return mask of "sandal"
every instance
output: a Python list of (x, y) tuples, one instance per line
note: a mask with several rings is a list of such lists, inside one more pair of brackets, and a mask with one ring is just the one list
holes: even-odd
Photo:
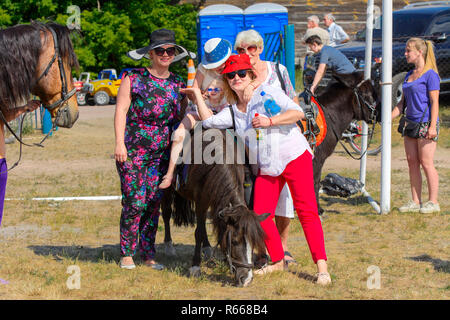
[(266, 265), (261, 268), (257, 270), (255, 270), (255, 275), (262, 275), (273, 272), (278, 271), (285, 271), (286, 269), (286, 265), (287, 264), (283, 263), (283, 267), (282, 269), (274, 268), (274, 265)]
[[(285, 251), (284, 253), (285, 257), (285, 263), (287, 267), (290, 264), (297, 264), (297, 262), (293, 257), (289, 251)], [(290, 257), (292, 259), (286, 259), (286, 257)]]
[(131, 270), (131, 269), (135, 269), (136, 267), (133, 261), (131, 264), (125, 264), (123, 263), (123, 259), (120, 259), (120, 263), (119, 264), (120, 268)]
[(145, 264), (145, 265), (152, 268), (153, 269), (158, 270), (162, 270), (166, 267), (163, 265), (155, 262), (151, 263), (147, 263), (147, 261), (143, 263)]
[(260, 269), (264, 268), (265, 267), (269, 264), (269, 259), (270, 259), (268, 255), (266, 254), (264, 254), (256, 258), (254, 264), (255, 268)]

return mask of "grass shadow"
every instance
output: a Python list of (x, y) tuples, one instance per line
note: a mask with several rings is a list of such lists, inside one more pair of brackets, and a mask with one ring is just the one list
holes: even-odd
[[(100, 247), (73, 246), (53, 246), (49, 245), (29, 246), (27, 248), (33, 251), (36, 255), (45, 256), (52, 256), (54, 261), (75, 260), (97, 263), (102, 263), (102, 262), (119, 264), (120, 258), (120, 244), (114, 245), (104, 245)], [(169, 272), (173, 272), (183, 276), (190, 277), (189, 271), (194, 253), (194, 245), (174, 244), (176, 256), (167, 255), (165, 252), (165, 244), (155, 244), (156, 251), (155, 260), (164, 265)], [(213, 269), (212, 274), (202, 273), (201, 277), (210, 281), (221, 283), (225, 285), (233, 284), (234, 282), (229, 275), (225, 273), (225, 268), (217, 268), (224, 259), (218, 252), (213, 260), (203, 257), (202, 268), (208, 268)], [(136, 265), (141, 265), (144, 263), (138, 252), (133, 259)]]
[[(320, 197), (321, 200), (325, 201), (325, 207), (329, 207), (335, 204), (342, 204), (355, 206), (359, 206), (359, 205), (368, 203), (367, 198), (363, 195), (361, 194), (356, 196), (354, 195), (351, 196), (346, 198), (342, 197), (339, 197), (329, 196), (325, 194), (321, 194)], [(325, 211), (329, 212), (332, 210), (327, 210)], [(323, 205), (322, 208), (324, 208), (325, 209)]]
[(308, 273), (290, 268), (289, 267), (288, 272), (296, 276), (301, 279), (311, 282), (315, 282), (317, 281), (317, 277)]
[(430, 256), (426, 254), (415, 257), (408, 257), (405, 259), (422, 262), (431, 262), (435, 271), (440, 272), (450, 273), (450, 261), (438, 259), (435, 259)]

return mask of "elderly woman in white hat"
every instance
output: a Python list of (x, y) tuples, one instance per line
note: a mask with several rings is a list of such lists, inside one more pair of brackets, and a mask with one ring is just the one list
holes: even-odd
[(145, 56), (153, 62), (150, 67), (130, 71), (122, 80), (118, 95), (114, 120), (115, 136), (115, 157), (117, 170), (120, 178), (122, 197), (122, 210), (120, 222), (120, 241), (121, 255), (120, 268), (131, 269), (135, 268), (133, 258), (138, 248), (145, 265), (158, 270), (164, 267), (155, 261), (155, 239), (158, 226), (160, 201), (163, 193), (158, 187), (160, 181), (168, 166), (170, 151), (169, 146), (173, 127), (181, 118), (187, 103), (187, 98), (179, 91), (186, 86), (181, 77), (169, 71), (169, 67), (176, 57), (187, 50), (176, 44), (174, 30), (160, 29), (152, 32), (150, 36), (150, 44), (145, 47), (128, 52), (128, 56), (139, 61)]
[[(199, 65), (193, 86), (202, 90), (206, 99), (208, 92), (206, 91), (213, 82), (222, 81), (221, 71), (224, 69), (226, 60), (230, 57), (232, 50), (232, 46), (230, 42), (224, 39), (218, 38), (212, 38), (207, 41), (204, 46), (204, 54), (202, 61)], [(160, 189), (165, 189), (169, 187), (172, 182), (177, 160), (181, 152), (186, 132), (189, 132), (196, 124), (200, 119), (195, 108), (188, 111), (178, 127), (174, 133), (168, 170), (162, 182), (159, 186)], [(213, 110), (216, 112), (220, 112), (222, 110)], [(210, 109), (211, 115), (214, 111)]]

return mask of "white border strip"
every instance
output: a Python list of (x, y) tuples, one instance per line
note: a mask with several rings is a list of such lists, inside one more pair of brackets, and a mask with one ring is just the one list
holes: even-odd
[(29, 200), (38, 201), (90, 201), (104, 201), (117, 200), (121, 200), (122, 196), (87, 196), (83, 197), (59, 197), (37, 198), (33, 198), (29, 199), (23, 198), (7, 198), (4, 200), (17, 201)]

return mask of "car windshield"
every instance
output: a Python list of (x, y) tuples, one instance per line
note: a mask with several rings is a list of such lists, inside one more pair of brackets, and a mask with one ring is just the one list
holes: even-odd
[(101, 72), (100, 75), (99, 79), (109, 79), (109, 73), (105, 72)]
[[(424, 35), (426, 29), (429, 24), (430, 20), (430, 15), (415, 15), (395, 13), (393, 15), (393, 40), (399, 40), (403, 39), (406, 40), (414, 36), (419, 36)], [(374, 22), (373, 37), (374, 40), (382, 40), (382, 17), (380, 17)], [(361, 40), (361, 41), (365, 39), (365, 30), (361, 30), (357, 36), (357, 40)]]

